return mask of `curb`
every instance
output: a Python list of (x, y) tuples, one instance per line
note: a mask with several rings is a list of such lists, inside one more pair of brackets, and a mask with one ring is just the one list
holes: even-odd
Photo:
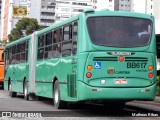
[(160, 96), (156, 96), (155, 99), (156, 102), (160, 102)]

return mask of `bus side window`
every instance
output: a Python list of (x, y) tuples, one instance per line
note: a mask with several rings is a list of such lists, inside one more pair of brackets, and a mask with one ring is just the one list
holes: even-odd
[(38, 48), (38, 58), (39, 60), (43, 59), (44, 52), (44, 48), (40, 48), (39, 50)]
[(16, 63), (19, 63), (20, 61), (20, 52), (21, 44), (17, 44), (17, 48), (16, 57)]
[(25, 61), (25, 57), (26, 45), (27, 42), (25, 41), (21, 43), (20, 46), (20, 62), (18, 63), (24, 63)]
[(50, 32), (46, 34), (45, 45), (45, 46), (53, 44), (52, 43), (52, 33)]
[(38, 38), (38, 48), (45, 46), (44, 45), (44, 35), (43, 35), (39, 37)]
[(74, 56), (77, 52), (77, 37), (78, 25), (76, 21), (73, 25), (73, 31), (72, 36), (73, 44), (72, 42), (73, 47), (72, 49), (72, 53)]
[(67, 27), (64, 27), (63, 32), (63, 41), (65, 41), (69, 40), (69, 26), (65, 26)]
[(43, 59), (44, 51), (44, 47), (45, 35), (41, 35), (43, 36), (38, 37), (38, 50), (37, 59), (39, 60)]
[(62, 29), (61, 28), (56, 30), (55, 29), (53, 36), (54, 36), (54, 40), (53, 38), (54, 42), (52, 48), (52, 50), (50, 54), (48, 55), (51, 56), (54, 58), (60, 57), (61, 55), (61, 44), (60, 44), (62, 37)]
[(12, 48), (12, 56), (10, 56), (12, 60), (12, 63), (10, 64), (15, 64), (16, 62), (16, 57), (17, 45), (14, 45)]
[(63, 31), (63, 35), (62, 48), (62, 56), (70, 56), (71, 55), (72, 47), (72, 25), (71, 25), (64, 27)]
[(25, 62), (29, 61), (28, 60), (28, 41), (27, 39), (25, 46), (26, 47), (25, 50)]
[(25, 62), (25, 53), (21, 53), (20, 58), (21, 56), (20, 61), (21, 59), (21, 63)]
[(47, 59), (52, 57), (48, 55), (49, 53), (52, 49), (52, 32), (50, 32), (46, 34), (45, 45), (45, 51), (44, 55), (45, 53), (44, 58)]
[(8, 58), (7, 59), (9, 60), (9, 64), (13, 63), (12, 62), (12, 47), (11, 47), (9, 48), (8, 49)]

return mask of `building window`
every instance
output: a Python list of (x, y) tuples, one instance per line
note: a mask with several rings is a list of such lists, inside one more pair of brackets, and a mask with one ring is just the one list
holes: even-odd
[(93, 6), (93, 9), (97, 9), (97, 6)]
[(109, 0), (109, 2), (112, 2), (112, 0)]
[(151, 4), (151, 8), (152, 10), (152, 6)]
[(20, 2), (27, 2), (27, 0), (20, 0)]

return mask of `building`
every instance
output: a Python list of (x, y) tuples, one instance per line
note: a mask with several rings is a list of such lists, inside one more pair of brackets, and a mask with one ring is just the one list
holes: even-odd
[(132, 0), (132, 6), (131, 11), (134, 12), (144, 13), (148, 13), (152, 14), (152, 0)]
[(39, 12), (40, 16), (40, 19), (37, 21), (39, 21), (41, 26), (48, 26), (52, 25), (55, 21), (55, 1), (57, 0), (41, 0), (40, 14)]
[(91, 0), (92, 4), (92, 8), (98, 10), (105, 9), (114, 10), (115, 8), (114, 9), (115, 5), (115, 4), (114, 0)]
[(15, 26), (18, 21), (19, 20), (24, 17), (29, 17), (30, 7), (30, 0), (3, 0), (2, 3), (2, 12), (1, 19), (2, 23), (1, 30), (2, 30), (1, 37), (2, 40), (7, 40), (8, 34), (10, 34), (11, 31)]
[(41, 4), (41, 0), (38, 0), (38, 3), (37, 0), (30, 0), (30, 8), (28, 9), (32, 12), (29, 12), (29, 17), (37, 19), (38, 23), (40, 23), (40, 18)]
[[(119, 9), (117, 10), (124, 11), (131, 11), (132, 3), (131, 5), (132, 1), (133, 0), (119, 0), (119, 1), (118, 5), (119, 3)], [(117, 1), (118, 1), (118, 0), (114, 0)]]
[(131, 9), (131, 1), (133, 0), (91, 0), (93, 8), (94, 9), (98, 10), (105, 9), (113, 10), (122, 11), (130, 11)]
[[(1, 27), (1, 14), (2, 4), (2, 0), (0, 0), (0, 29)], [(0, 30), (0, 37), (1, 35), (1, 28)]]
[(69, 18), (80, 13), (81, 12), (85, 9), (87, 9), (92, 8), (92, 4), (91, 0), (56, 0), (56, 4), (54, 5), (56, 5), (55, 10), (55, 22), (59, 22), (65, 20), (67, 18)]
[[(2, 16), (1, 22), (3, 23), (1, 26), (1, 39), (3, 40), (7, 40), (7, 37), (10, 32), (15, 26), (19, 19), (23, 17), (28, 17), (37, 19), (40, 25), (45, 27), (48, 26), (52, 25), (54, 23), (62, 21), (68, 18), (78, 14), (84, 10), (85, 9), (94, 8), (92, 9), (98, 10), (105, 9), (121, 11), (130, 11), (144, 13), (150, 14), (155, 16), (156, 20), (156, 24), (160, 26), (159, 19), (160, 21), (160, 16), (159, 11), (160, 13), (160, 7), (157, 5), (160, 5), (160, 0), (39, 0), (38, 2), (35, 0), (0, 0), (0, 5), (2, 4), (2, 12), (1, 16)], [(159, 31), (157, 29), (159, 29), (157, 26), (155, 31)], [(25, 14), (21, 14), (24, 12), (22, 11), (26, 11)], [(14, 12), (18, 10), (21, 12)]]
[(1, 40), (6, 41), (7, 40), (8, 32), (7, 34), (8, 30), (8, 22), (9, 8), (8, 10), (9, 6), (9, 0), (3, 0), (2, 3), (1, 16)]

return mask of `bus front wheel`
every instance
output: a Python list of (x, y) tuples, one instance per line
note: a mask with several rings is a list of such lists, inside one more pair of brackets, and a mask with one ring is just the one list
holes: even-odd
[(10, 97), (16, 97), (17, 93), (18, 92), (13, 92), (12, 89), (12, 85), (10, 81), (9, 83), (9, 93)]
[(53, 97), (54, 102), (54, 106), (58, 109), (62, 109), (67, 107), (67, 102), (61, 100), (60, 97), (60, 93), (59, 84), (57, 80), (56, 79), (54, 86), (53, 96), (54, 98)]

